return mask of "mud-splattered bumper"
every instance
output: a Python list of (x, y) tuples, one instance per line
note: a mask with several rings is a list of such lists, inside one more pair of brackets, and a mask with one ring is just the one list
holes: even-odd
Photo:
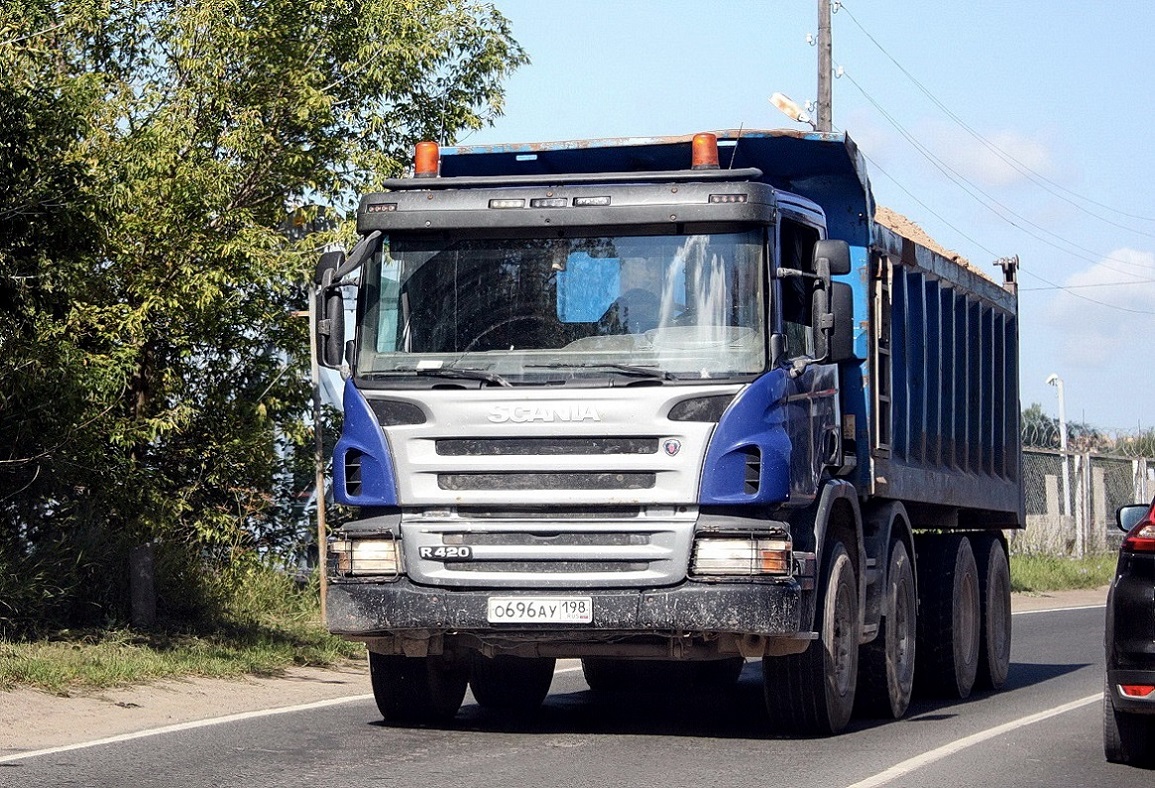
[(592, 601), (592, 622), (587, 624), (517, 625), (517, 630), (553, 629), (631, 632), (736, 633), (771, 636), (792, 636), (800, 631), (801, 591), (797, 582), (726, 584), (687, 582), (674, 588), (655, 590), (606, 590), (511, 592), (462, 591), (417, 586), (404, 578), (388, 583), (332, 583), (327, 590), (327, 625), (334, 634), (364, 636), (410, 630), (467, 631), (500, 631), (505, 627), (487, 621), (487, 605), (489, 597), (544, 596), (589, 597)]

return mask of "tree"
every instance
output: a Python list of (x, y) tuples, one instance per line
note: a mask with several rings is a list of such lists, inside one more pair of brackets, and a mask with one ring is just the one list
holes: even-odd
[(414, 141), (429, 138), (450, 142), (463, 130), (479, 127), (501, 110), (503, 79), (527, 59), (496, 9), (470, 0), (381, 0), (375, 4), (329, 0), (37, 0), (5, 4), (0, 15), (0, 90), (4, 90), (5, 131), (1, 213), (23, 217), (18, 227), (0, 236), (0, 447), (0, 515), (9, 524), (0, 551), (0, 574), (65, 555), (80, 593), (59, 587), (59, 618), (75, 617), (77, 604), (105, 616), (116, 608), (126, 546), (152, 540), (184, 555), (222, 560), (246, 554), (278, 527), (276, 502), (308, 442), (303, 414), (308, 403), (306, 325), (291, 314), (305, 305), (303, 289), (320, 244), (340, 238), (340, 230), (293, 241), (280, 229), (293, 207), (320, 205), (347, 212), (359, 193), (400, 172)]

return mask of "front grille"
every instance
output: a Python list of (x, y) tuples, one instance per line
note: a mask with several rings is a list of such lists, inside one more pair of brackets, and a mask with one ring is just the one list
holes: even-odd
[(546, 508), (500, 508), (469, 506), (457, 506), (456, 511), (460, 517), (472, 520), (519, 520), (523, 521), (542, 520), (550, 522), (582, 520), (603, 521), (639, 518), (641, 511), (639, 506), (622, 507), (586, 506), (576, 508), (563, 506)]
[[(684, 580), (693, 531), (694, 513), (689, 512), (671, 517), (636, 517), (598, 524), (583, 520), (527, 521), (459, 520), (456, 512), (442, 520), (432, 517), (417, 518), (402, 525), (409, 575), (417, 582), (432, 585), (502, 588), (549, 588), (560, 574), (596, 586), (634, 587), (672, 584)], [(455, 546), (461, 549), (453, 554), (468, 557), (445, 561), (431, 557), (434, 549)]]
[(629, 533), (583, 532), (568, 532), (545, 534), (526, 532), (471, 532), (447, 534), (443, 535), (443, 543), (473, 546), (525, 546), (529, 545), (564, 546), (620, 546), (643, 545), (650, 543), (649, 535), (643, 532)]
[(625, 490), (652, 489), (656, 482), (656, 474), (652, 472), (596, 473), (570, 472), (508, 472), (504, 473), (473, 473), (439, 474), (437, 478), (439, 489), (450, 491), (520, 490)]
[(637, 437), (550, 437), (546, 438), (464, 438), (440, 439), (435, 442), (436, 453), (440, 456), (467, 457), (496, 456), (557, 456), (600, 455), (634, 455), (657, 454), (659, 441), (655, 438)]
[(649, 568), (649, 564), (640, 562), (586, 561), (474, 561), (453, 564), (453, 571), (458, 572), (536, 573), (575, 573), (596, 572), (600, 573), (613, 572), (643, 572)]

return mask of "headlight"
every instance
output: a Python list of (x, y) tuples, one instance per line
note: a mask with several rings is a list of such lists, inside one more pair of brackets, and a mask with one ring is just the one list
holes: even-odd
[(691, 574), (699, 575), (750, 576), (764, 576), (768, 575), (789, 576), (791, 572), (791, 543), (788, 537), (780, 536), (754, 537), (727, 537), (701, 536), (696, 539), (691, 564)]
[(394, 539), (338, 539), (329, 543), (329, 551), (333, 557), (336, 573), (341, 576), (360, 576), (379, 575), (396, 576), (402, 572), (400, 542)]

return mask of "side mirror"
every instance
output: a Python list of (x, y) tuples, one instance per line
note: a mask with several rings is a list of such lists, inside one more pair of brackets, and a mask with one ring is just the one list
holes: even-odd
[(831, 310), (833, 317), (833, 325), (829, 345), (830, 360), (836, 363), (855, 359), (854, 331), (853, 291), (849, 284), (842, 282), (833, 282), (831, 294)]
[(315, 273), (316, 297), (315, 312), (316, 318), (315, 331), (318, 364), (330, 368), (337, 369), (341, 367), (344, 356), (345, 333), (344, 322), (344, 300), (340, 284), (334, 283), (335, 275), (345, 261), (344, 252), (328, 252), (321, 255)]
[(1146, 504), (1133, 504), (1119, 507), (1116, 512), (1116, 521), (1119, 528), (1125, 532), (1129, 532), (1146, 514), (1152, 507)]
[(813, 270), (820, 271), (820, 261), (825, 259), (829, 275), (844, 275), (850, 273), (851, 266), (849, 246), (846, 241), (840, 240), (827, 239), (817, 241), (813, 248)]

